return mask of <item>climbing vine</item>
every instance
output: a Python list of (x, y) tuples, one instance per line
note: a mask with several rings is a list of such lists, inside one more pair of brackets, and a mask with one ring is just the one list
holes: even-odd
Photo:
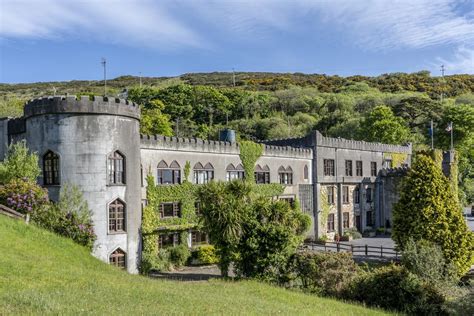
[(240, 153), (240, 157), (245, 173), (245, 179), (250, 183), (255, 183), (254, 172), (255, 164), (258, 159), (263, 153), (263, 145), (250, 141), (239, 141)]
[(184, 181), (189, 181), (189, 178), (191, 167), (190, 161), (186, 161), (184, 168)]
[(391, 158), (392, 160), (392, 166), (395, 167), (393, 168), (402, 166), (402, 164), (406, 163), (408, 156), (406, 153), (384, 153), (384, 158)]
[(327, 222), (330, 211), (330, 205), (328, 202), (328, 195), (325, 187), (322, 187), (320, 193), (320, 197), (321, 213), (320, 217), (321, 221), (321, 226), (324, 232), (327, 230)]

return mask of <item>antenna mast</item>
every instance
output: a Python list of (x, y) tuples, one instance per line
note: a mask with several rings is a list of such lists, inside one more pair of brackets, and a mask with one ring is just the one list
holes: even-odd
[(106, 96), (106, 89), (107, 85), (106, 74), (106, 59), (104, 58), (102, 58), (101, 63), (103, 67), (104, 81), (104, 96)]

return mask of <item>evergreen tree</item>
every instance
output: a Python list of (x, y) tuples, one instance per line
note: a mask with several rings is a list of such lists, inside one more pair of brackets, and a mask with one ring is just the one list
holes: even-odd
[(402, 186), (400, 199), (394, 208), (392, 237), (400, 248), (404, 249), (410, 239), (416, 240), (427, 240), (440, 246), (448, 264), (453, 263), (460, 275), (468, 271), (470, 267), (474, 262), (474, 234), (470, 232), (463, 218), (461, 206), (448, 179), (444, 176), (439, 165), (426, 155), (420, 153), (404, 181)]

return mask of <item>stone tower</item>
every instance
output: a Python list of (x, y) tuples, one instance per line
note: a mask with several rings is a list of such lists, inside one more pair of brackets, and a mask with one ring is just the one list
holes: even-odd
[[(25, 107), (23, 121), (16, 135), (10, 135), (11, 140), (25, 138), (31, 151), (35, 151), (39, 154), (40, 164), (44, 169), (44, 160), (48, 152), (52, 152), (59, 157), (59, 171), (57, 184), (47, 185), (45, 178), (40, 178), (39, 182), (47, 187), (51, 199), (57, 200), (61, 186), (70, 183), (78, 186), (93, 213), (92, 217), (97, 238), (92, 254), (107, 263), (112, 253), (118, 250), (124, 253), (127, 269), (130, 273), (137, 273), (139, 258), (139, 233), (141, 218), (140, 144), (139, 125), (140, 113), (137, 105), (121, 99), (102, 97), (69, 97), (49, 97), (30, 100)], [(111, 231), (109, 225), (109, 205), (118, 201), (125, 207), (123, 229)], [(112, 180), (115, 170), (113, 157), (123, 157), (120, 167), (120, 181)]]

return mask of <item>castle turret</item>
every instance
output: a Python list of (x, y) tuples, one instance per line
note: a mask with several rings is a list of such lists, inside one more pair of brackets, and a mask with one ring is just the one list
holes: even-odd
[(39, 182), (48, 189), (51, 199), (58, 199), (60, 188), (66, 184), (73, 184), (79, 187), (93, 213), (92, 217), (97, 238), (92, 254), (104, 261), (119, 261), (132, 273), (137, 273), (139, 246), (139, 232), (141, 217), (140, 190), (140, 145), (139, 126), (140, 112), (136, 104), (120, 99), (101, 97), (69, 97), (48, 97), (31, 100), (25, 106), (22, 128), (16, 128), (15, 133), (8, 136), (20, 135), (26, 140), (29, 148), (39, 154), (43, 175)]

